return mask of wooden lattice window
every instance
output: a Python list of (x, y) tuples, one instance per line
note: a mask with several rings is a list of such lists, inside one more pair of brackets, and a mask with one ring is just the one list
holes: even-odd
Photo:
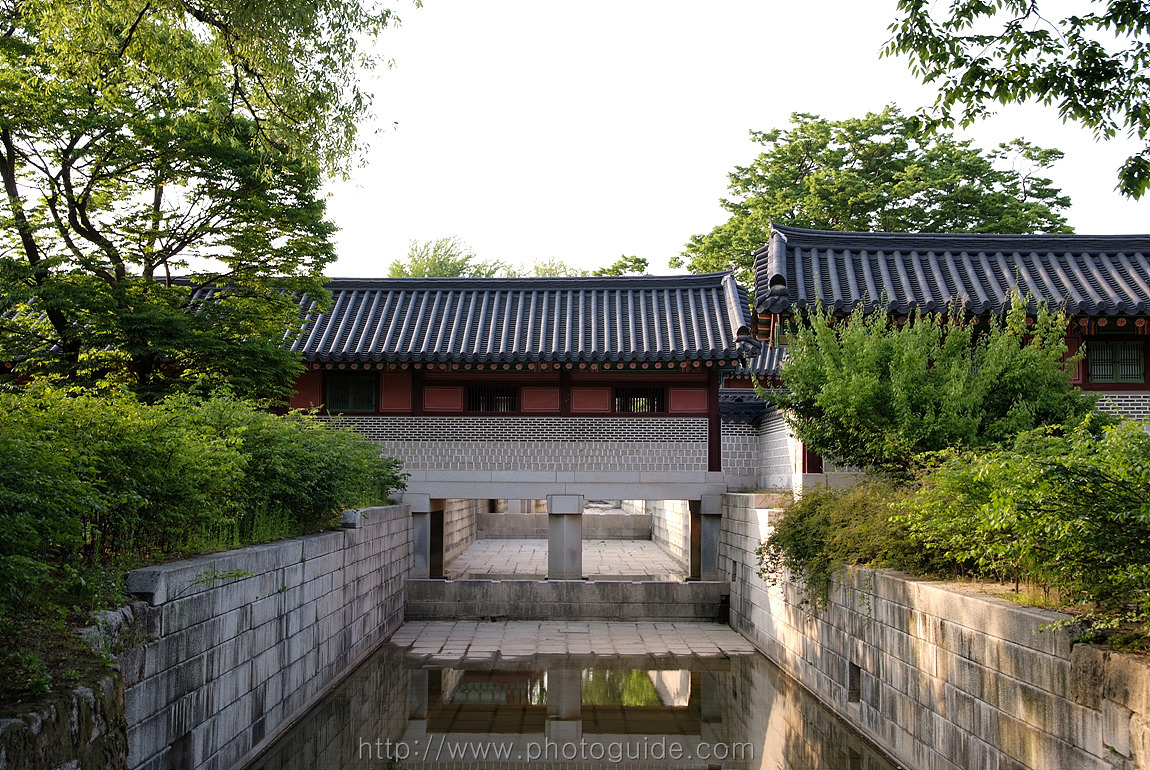
[(519, 389), (514, 386), (476, 386), (468, 388), (467, 397), (467, 411), (477, 413), (511, 413), (519, 411)]
[(665, 411), (665, 393), (662, 387), (616, 387), (615, 392), (615, 413), (656, 413)]
[(376, 374), (362, 373), (353, 374), (331, 374), (326, 377), (325, 407), (332, 412), (375, 412), (378, 381)]
[(1089, 378), (1091, 383), (1143, 383), (1145, 379), (1144, 345), (1142, 341), (1102, 341), (1090, 340), (1086, 346), (1086, 356), (1089, 368)]

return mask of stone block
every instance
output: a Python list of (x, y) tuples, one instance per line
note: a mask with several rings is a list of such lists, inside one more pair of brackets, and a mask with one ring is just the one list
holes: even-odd
[(1150, 716), (1150, 662), (1145, 657), (1128, 653), (1114, 652), (1109, 654), (1105, 667), (1105, 679), (1104, 690), (1105, 698), (1145, 716)]
[(1077, 644), (1072, 649), (1070, 680), (1071, 696), (1076, 704), (1093, 709), (1100, 709), (1107, 683), (1107, 663), (1111, 653), (1103, 647), (1087, 644)]
[(1104, 700), (1101, 708), (1102, 718), (1102, 740), (1104, 745), (1123, 757), (1129, 758), (1131, 754), (1131, 732), (1133, 712), (1129, 709), (1110, 700)]

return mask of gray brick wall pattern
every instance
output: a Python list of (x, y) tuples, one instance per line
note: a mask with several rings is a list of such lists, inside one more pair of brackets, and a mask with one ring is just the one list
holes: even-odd
[(759, 456), (758, 431), (753, 425), (742, 423), (722, 423), (722, 468), (729, 480), (740, 479), (734, 482), (740, 486), (757, 486)]
[(331, 420), (349, 426), (379, 445), (384, 453), (402, 460), (406, 470), (531, 470), (674, 471), (707, 471), (707, 419), (693, 419), (405, 417), (342, 417)]
[(1103, 411), (1109, 412), (1123, 418), (1137, 420), (1143, 422), (1150, 421), (1150, 393), (1140, 392), (1113, 392), (1103, 394), (1098, 403), (1098, 408)]

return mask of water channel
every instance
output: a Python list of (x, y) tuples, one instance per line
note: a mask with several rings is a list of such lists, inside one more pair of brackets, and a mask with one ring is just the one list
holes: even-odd
[(764, 770), (893, 770), (897, 767), (758, 653), (703, 656), (696, 654), (533, 655), (483, 661), (461, 656), (449, 665), (414, 648), (390, 642), (382, 646), (252, 764), (248, 770), (386, 768), (668, 768)]

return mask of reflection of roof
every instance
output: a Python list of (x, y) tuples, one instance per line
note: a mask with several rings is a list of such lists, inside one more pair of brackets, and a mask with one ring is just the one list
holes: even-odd
[(1150, 311), (1150, 235), (1104, 236), (1058, 235), (913, 234), (816, 231), (773, 225), (769, 243), (755, 253), (756, 310), (762, 313), (788, 313), (821, 300), (825, 307), (850, 312), (860, 303), (867, 312), (875, 308), (900, 315), (917, 309), (940, 310), (957, 301), (973, 314), (1000, 313), (1012, 285), (1034, 300), (1065, 309), (1072, 315), (1096, 316), (1145, 314)]
[(787, 353), (787, 347), (769, 346), (764, 343), (756, 354), (746, 356), (745, 363), (740, 363), (732, 374), (736, 376), (747, 376), (753, 374), (760, 378), (778, 377)]
[(758, 347), (748, 339), (750, 322), (746, 291), (737, 285), (730, 272), (690, 276), (490, 279), (481, 278), (337, 279), (328, 283), (333, 299), (329, 312), (318, 314), (306, 296), (302, 304), (309, 326), (293, 346), (310, 361), (563, 362), (734, 361), (745, 349)]
[(754, 390), (743, 388), (725, 388), (720, 390), (719, 399), (720, 413), (722, 421), (728, 423), (743, 423), (757, 426), (763, 418), (775, 412), (775, 407), (759, 397)]

